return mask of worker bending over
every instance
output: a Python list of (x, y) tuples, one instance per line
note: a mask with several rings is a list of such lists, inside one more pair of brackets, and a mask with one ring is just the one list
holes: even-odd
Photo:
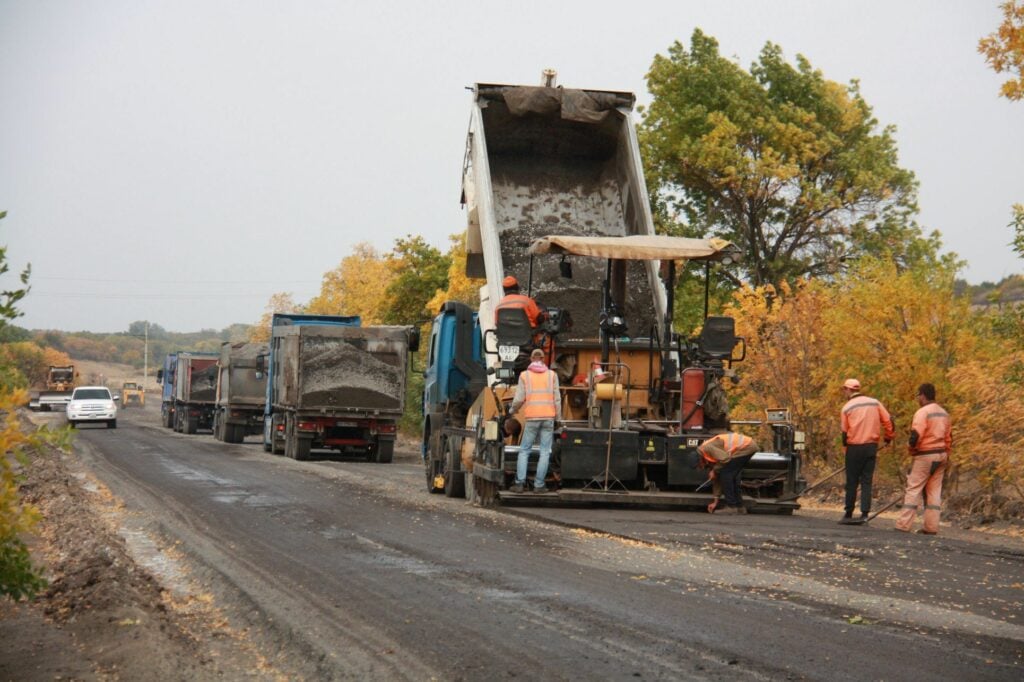
[(714, 501), (709, 505), (708, 510), (713, 513), (718, 509), (719, 498), (724, 495), (725, 506), (720, 513), (746, 513), (746, 509), (743, 505), (740, 481), (742, 470), (758, 450), (758, 444), (749, 436), (721, 429), (718, 434), (702, 443), (697, 450), (702, 459), (702, 465), (711, 469), (711, 477), (713, 484)]

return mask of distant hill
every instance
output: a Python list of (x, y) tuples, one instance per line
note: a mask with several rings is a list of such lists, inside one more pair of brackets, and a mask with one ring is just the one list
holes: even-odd
[[(130, 325), (129, 331), (116, 333), (70, 332), (51, 330), (26, 330), (19, 328), (8, 329), (6, 335), (12, 338), (2, 340), (30, 340), (44, 348), (50, 348), (67, 353), (71, 357), (78, 360), (88, 360), (103, 363), (119, 363), (141, 370), (144, 364), (144, 352), (146, 345), (145, 322)], [(219, 351), (222, 343), (226, 341), (244, 341), (248, 339), (249, 325), (236, 324), (221, 330), (206, 329), (195, 332), (170, 332), (155, 324), (150, 324), (148, 332), (148, 365), (152, 374), (155, 367), (161, 365), (166, 354), (177, 351)]]
[(1018, 304), (1024, 301), (1024, 275), (1010, 275), (996, 283), (986, 282), (976, 285), (971, 285), (962, 280), (957, 280), (955, 290), (958, 295), (966, 295), (970, 297), (972, 306), (982, 307), (1000, 304)]

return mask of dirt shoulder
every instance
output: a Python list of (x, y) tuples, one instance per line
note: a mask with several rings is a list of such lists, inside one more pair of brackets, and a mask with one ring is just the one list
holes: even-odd
[(20, 490), (24, 500), (38, 507), (43, 515), (32, 544), (34, 562), (42, 566), (50, 587), (34, 601), (15, 604), (8, 600), (0, 602), (0, 680), (105, 679), (144, 679), (193, 680), (276, 677), (242, 632), (234, 631), (203, 593), (185, 589), (167, 590), (149, 569), (137, 565), (121, 533), (123, 508), (72, 456), (49, 447), (31, 455)]

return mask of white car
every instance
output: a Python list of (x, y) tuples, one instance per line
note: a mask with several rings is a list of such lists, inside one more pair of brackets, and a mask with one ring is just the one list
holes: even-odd
[(105, 422), (108, 428), (116, 428), (117, 424), (116, 418), (117, 414), (116, 397), (112, 396), (108, 388), (101, 386), (76, 387), (66, 408), (67, 422), (73, 429), (77, 423), (86, 422)]

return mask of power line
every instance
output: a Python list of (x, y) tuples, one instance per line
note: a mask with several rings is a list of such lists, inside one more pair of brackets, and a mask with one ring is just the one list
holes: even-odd
[[(208, 292), (173, 292), (151, 293), (103, 292), (44, 292), (31, 290), (27, 297), (111, 300), (167, 300), (182, 299), (195, 300), (199, 299), (248, 298), (266, 299), (278, 293), (288, 293), (300, 298), (308, 295), (294, 292), (268, 292), (262, 293)], [(309, 298), (317, 294), (308, 294)]]
[(31, 275), (31, 282), (40, 280), (123, 283), (183, 284), (265, 284), (269, 285), (286, 284), (320, 284), (322, 280), (197, 280), (193, 279), (185, 280), (124, 279), (85, 278), (69, 277), (50, 277)]

